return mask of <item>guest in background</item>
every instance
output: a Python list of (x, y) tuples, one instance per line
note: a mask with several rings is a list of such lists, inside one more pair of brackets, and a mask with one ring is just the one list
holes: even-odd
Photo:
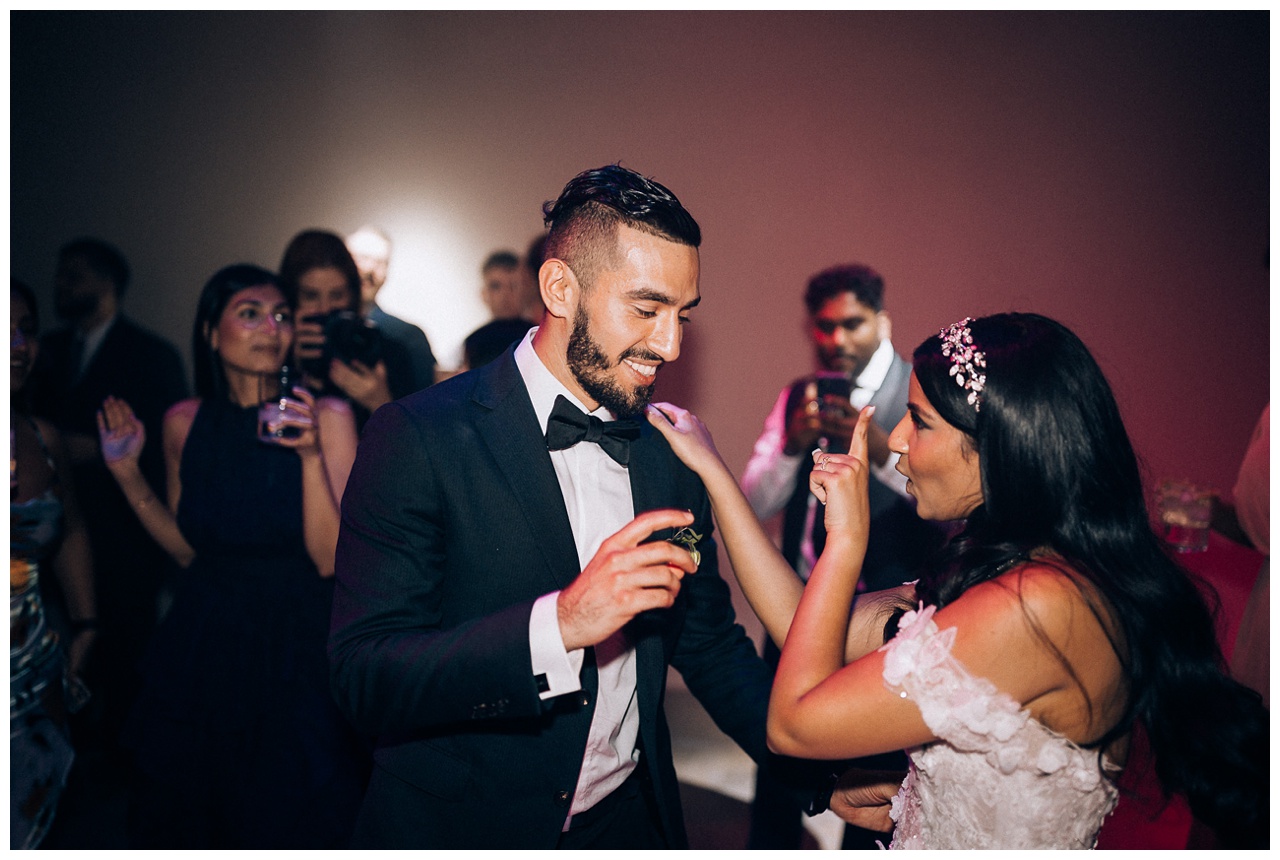
[(481, 269), (483, 282), (481, 296), (492, 317), (490, 321), (468, 335), (464, 341), (464, 369), (473, 369), (487, 364), (521, 339), (535, 323), (521, 316), (524, 309), (525, 281), (519, 259), (511, 251), (498, 251), (489, 255)]
[[(380, 328), (361, 314), (361, 277), (355, 262), (342, 239), (334, 233), (310, 229), (295, 236), (287, 247), (281, 263), (280, 282), (296, 319), (293, 360), (306, 385), (313, 393), (343, 396), (355, 407), (358, 428), (381, 406), (415, 391), (420, 381), (415, 376), (409, 354), (399, 342), (383, 336)], [(343, 337), (335, 339), (334, 317), (341, 317)]]
[[(846, 452), (860, 409), (870, 403), (878, 407), (867, 432), (873, 472), (869, 485), (872, 525), (859, 588), (876, 592), (913, 579), (924, 560), (944, 542), (942, 529), (917, 517), (906, 488), (906, 479), (894, 469), (899, 457), (888, 449), (888, 434), (906, 413), (910, 365), (894, 351), (891, 341), (891, 320), (884, 306), (884, 282), (880, 274), (865, 265), (834, 265), (810, 278), (804, 295), (808, 333), (814, 348), (816, 368), (826, 379), (811, 375), (795, 380), (780, 392), (744, 472), (741, 485), (761, 521), (783, 513), (782, 551), (801, 581), (805, 580), (824, 545), (825, 530), (820, 506), (810, 489), (811, 449)], [(759, 769), (751, 810), (749, 848), (799, 848), (802, 814), (767, 767)], [(845, 848), (876, 849), (878, 834), (849, 826), (842, 841)], [(905, 756), (895, 751), (858, 764), (873, 768), (906, 768)], [(765, 660), (775, 669), (781, 651), (768, 637), (763, 648)]]
[[(351, 408), (339, 398), (313, 397), (304, 386), (281, 392), (277, 382), (293, 341), (292, 313), (274, 274), (253, 266), (235, 265), (218, 271), (201, 292), (193, 332), (197, 397), (177, 403), (165, 416), (162, 445), (167, 464), (166, 501), (159, 500), (138, 464), (149, 438), (126, 402), (108, 397), (98, 418), (104, 458), (138, 519), (181, 568), (173, 603), (148, 652), (145, 687), (127, 729), (127, 743), (136, 753), (140, 782), (129, 825), (137, 848), (340, 848), (347, 839), (367, 768), (353, 732), (338, 712), (329, 691), (325, 653), (341, 496), (355, 455), (356, 435)], [(259, 402), (295, 397), (296, 417), (284, 417), (281, 433), (260, 437)]]
[[(15, 279), (11, 283), (10, 325), (11, 341), (10, 449), (11, 507), (10, 536), (11, 575), (10, 752), (10, 811), (11, 849), (37, 848), (51, 825), (74, 758), (66, 712), (82, 706), (86, 692), (81, 677), (96, 634), (96, 611), (91, 554), (87, 533), (75, 498), (66, 451), (55, 427), (29, 413), (28, 381), (39, 351), (37, 304), (32, 290)], [(59, 606), (45, 599), (43, 573), (57, 578), (69, 617), (57, 617)]]
[(384, 337), (401, 345), (408, 358), (410, 369), (409, 380), (405, 386), (408, 393), (430, 386), (436, 379), (436, 361), (427, 337), (420, 327), (389, 313), (376, 303), (377, 296), (386, 282), (392, 245), (389, 236), (377, 227), (363, 226), (346, 238), (346, 244), (353, 257), (361, 277), (361, 311), (365, 317), (376, 324)]
[[(88, 706), (73, 722), (78, 749), (110, 756), (117, 751), (117, 737), (141, 682), (136, 667), (155, 627), (164, 580), (170, 568), (168, 560), (140, 526), (103, 463), (98, 449), (95, 415), (104, 397), (115, 396), (129, 400), (147, 431), (158, 438), (165, 409), (189, 394), (180, 354), (173, 345), (123, 315), (123, 300), (130, 282), (130, 266), (119, 250), (104, 241), (85, 237), (68, 243), (59, 252), (55, 280), (56, 312), (67, 325), (44, 336), (32, 381), (32, 410), (59, 430), (68, 450), (75, 494), (79, 501), (92, 550), (96, 582), (99, 632), (93, 655), (85, 669), (85, 680), (94, 693)], [(139, 463), (144, 476), (158, 484), (163, 475), (163, 459), (159, 450), (148, 450)]]

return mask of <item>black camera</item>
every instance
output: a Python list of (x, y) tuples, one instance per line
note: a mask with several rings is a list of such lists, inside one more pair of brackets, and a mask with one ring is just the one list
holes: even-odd
[(383, 351), (382, 335), (375, 323), (352, 311), (341, 310), (306, 316), (302, 321), (321, 325), (324, 336), (324, 344), (321, 357), (317, 359), (307, 359), (302, 362), (304, 371), (313, 376), (327, 377), (329, 363), (335, 358), (346, 363), (358, 362), (371, 368), (382, 359)]

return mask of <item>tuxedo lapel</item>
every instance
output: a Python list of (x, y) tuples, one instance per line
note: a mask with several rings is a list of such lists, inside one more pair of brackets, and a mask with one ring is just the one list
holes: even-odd
[(636, 514), (668, 505), (670, 501), (670, 483), (665, 476), (665, 467), (670, 467), (664, 451), (658, 442), (656, 431), (642, 420), (640, 437), (631, 443), (631, 460), (628, 468), (633, 498), (633, 507)]
[[(670, 453), (656, 431), (641, 418), (641, 437), (632, 442), (629, 470), (635, 514), (659, 508), (684, 507), (673, 496), (669, 472), (673, 465)], [(652, 725), (666, 680), (666, 660), (662, 636), (663, 622), (670, 610), (654, 610), (637, 617), (628, 627), (637, 652), (637, 683), (642, 725)], [(667, 529), (656, 533), (651, 540), (660, 540), (670, 536), (673, 530)]]
[(474, 425), (494, 459), (503, 478), (518, 501), (529, 530), (544, 559), (550, 584), (557, 589), (563, 589), (575, 579), (580, 570), (576, 547), (563, 498), (537, 417), (512, 355), (510, 351), (478, 374), (472, 398), (479, 410)]

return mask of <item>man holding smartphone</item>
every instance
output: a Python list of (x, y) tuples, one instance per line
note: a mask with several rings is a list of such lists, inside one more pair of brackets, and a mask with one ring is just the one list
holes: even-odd
[[(859, 410), (870, 403), (877, 407), (868, 432), (868, 451), (873, 474), (869, 486), (871, 531), (859, 589), (874, 591), (910, 581), (926, 555), (943, 542), (937, 527), (919, 519), (905, 490), (906, 479), (894, 469), (898, 457), (888, 449), (888, 434), (905, 414), (911, 365), (894, 351), (891, 341), (891, 321), (883, 306), (883, 277), (867, 266), (851, 263), (826, 269), (810, 279), (804, 298), (817, 367), (815, 373), (792, 382), (779, 394), (741, 479), (744, 491), (761, 521), (782, 514), (782, 552), (802, 579), (806, 579), (822, 549), (826, 535), (820, 506), (808, 488), (813, 448), (846, 453)], [(799, 848), (801, 815), (764, 767), (758, 772), (748, 848)], [(874, 840), (885, 836), (847, 827), (844, 847), (876, 848)], [(764, 658), (776, 668), (779, 650), (766, 638)], [(892, 767), (893, 763), (867, 762), (868, 767)]]

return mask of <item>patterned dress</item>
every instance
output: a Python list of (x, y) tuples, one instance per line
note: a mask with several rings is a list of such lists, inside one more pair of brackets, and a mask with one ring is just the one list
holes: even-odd
[[(39, 576), (41, 560), (49, 558), (62, 534), (63, 506), (53, 487), (24, 502), (11, 502), (11, 600), (10, 687), (11, 849), (36, 848), (47, 833), (73, 761), (64, 696), (65, 656), (57, 635), (50, 626), (41, 595)], [(37, 427), (36, 435), (52, 470), (53, 464)]]

